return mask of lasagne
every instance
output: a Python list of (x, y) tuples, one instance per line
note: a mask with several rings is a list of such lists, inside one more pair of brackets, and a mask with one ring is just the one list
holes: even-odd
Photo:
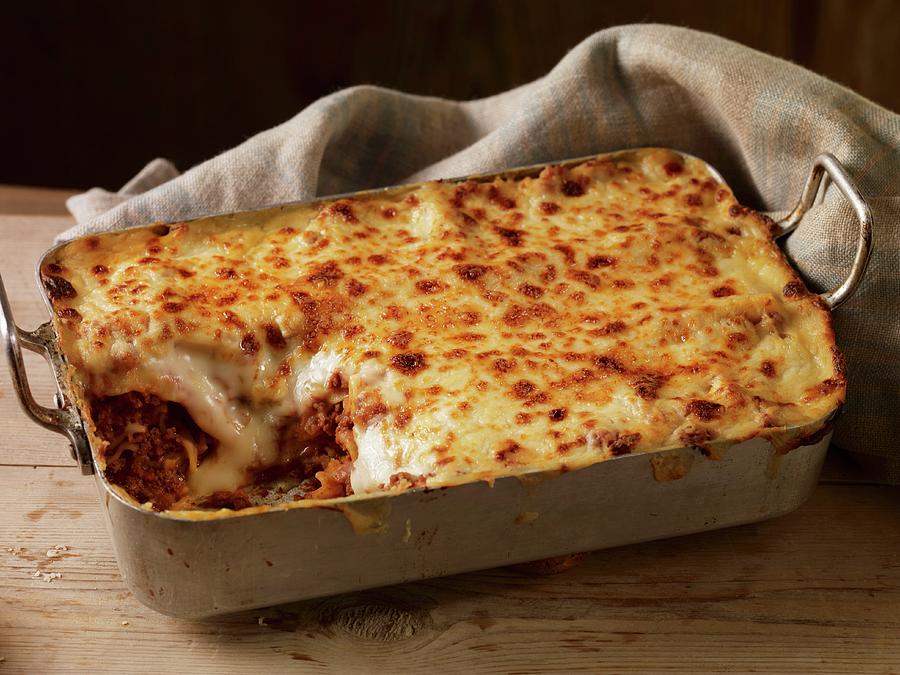
[(55, 249), (40, 268), (73, 388), (85, 418), (100, 470), (137, 503), (156, 510), (239, 509), (253, 504), (445, 486), (535, 471), (576, 469), (617, 456), (683, 446), (709, 448), (819, 421), (841, 404), (846, 379), (826, 306), (801, 281), (775, 245), (773, 221), (741, 205), (701, 161), (665, 150), (649, 149), (609, 154), (571, 166), (550, 166), (530, 176), (427, 183), (348, 197), (84, 237)]

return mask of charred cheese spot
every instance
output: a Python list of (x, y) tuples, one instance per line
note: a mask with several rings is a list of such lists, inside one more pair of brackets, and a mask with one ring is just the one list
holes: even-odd
[(686, 404), (685, 413), (687, 416), (691, 416), (701, 420), (708, 421), (721, 417), (726, 407), (714, 402), (702, 399), (693, 399)]
[(478, 282), (488, 271), (488, 267), (483, 265), (471, 264), (469, 265), (458, 265), (454, 266), (454, 270), (459, 277), (465, 281), (470, 282)]
[(490, 185), (487, 192), (488, 200), (503, 209), (508, 210), (516, 207), (516, 202), (514, 199), (504, 196), (497, 185)]
[(227, 267), (220, 267), (215, 272), (216, 276), (220, 279), (234, 279), (238, 278), (238, 275), (234, 268)]
[(570, 180), (567, 180), (563, 182), (561, 189), (562, 193), (568, 197), (579, 197), (585, 194), (584, 187), (578, 182)]
[(259, 343), (256, 338), (252, 333), (247, 333), (242, 339), (240, 345), (242, 351), (250, 355), (256, 354), (259, 350)]
[(278, 350), (284, 349), (287, 345), (286, 341), (279, 327), (272, 323), (265, 323), (262, 327), (265, 333), (267, 344)]
[(504, 463), (515, 461), (514, 456), (522, 450), (521, 446), (513, 440), (506, 440), (495, 454), (497, 461)]
[(415, 286), (418, 291), (425, 294), (431, 294), (439, 292), (443, 289), (443, 284), (439, 281), (435, 279), (424, 279), (416, 282)]
[(669, 377), (659, 373), (642, 373), (630, 381), (630, 384), (639, 397), (646, 400), (652, 400), (657, 398), (659, 390), (665, 383)]
[(496, 233), (510, 246), (516, 247), (521, 246), (524, 235), (522, 231), (498, 226), (494, 228)]
[(702, 206), (703, 202), (702, 197), (698, 194), (689, 194), (685, 196), (685, 202), (688, 206), (695, 207)]
[(595, 357), (594, 362), (597, 367), (602, 370), (620, 374), (625, 373), (626, 369), (618, 359), (605, 355)]
[(603, 326), (602, 328), (592, 331), (591, 334), (602, 335), (606, 335), (620, 333), (626, 330), (627, 328), (626, 324), (622, 321), (614, 321)]
[(730, 296), (735, 294), (735, 290), (730, 286), (727, 285), (714, 288), (711, 292), (711, 296), (718, 298)]
[(363, 295), (368, 291), (368, 286), (354, 279), (350, 279), (347, 283), (347, 289), (349, 294), (354, 297), (358, 297)]
[(512, 393), (515, 398), (522, 399), (528, 398), (532, 393), (536, 391), (536, 387), (532, 382), (525, 380), (521, 380), (513, 384)]
[(553, 202), (542, 202), (539, 207), (542, 213), (547, 216), (552, 215), (560, 211), (560, 207), (557, 203)]
[(329, 286), (333, 286), (343, 277), (343, 273), (335, 261), (329, 261), (325, 263), (314, 267), (314, 271), (306, 277), (306, 280), (316, 285)]
[(357, 324), (353, 324), (344, 328), (341, 332), (342, 336), (346, 339), (350, 339), (364, 333), (364, 329), (361, 325)]
[(395, 305), (389, 305), (381, 314), (381, 318), (389, 320), (398, 320), (402, 319), (406, 315), (406, 311), (399, 307)]
[(545, 303), (538, 303), (530, 306), (513, 305), (505, 312), (502, 318), (503, 322), (509, 326), (514, 327), (521, 327), (533, 321), (544, 319), (551, 316), (554, 312), (553, 308), (549, 305)]
[(749, 337), (744, 333), (738, 332), (728, 333), (726, 340), (727, 340), (726, 344), (730, 349), (734, 349), (740, 346), (749, 342)]
[(565, 455), (569, 453), (574, 449), (583, 447), (587, 445), (587, 440), (585, 436), (579, 436), (573, 440), (559, 443), (556, 448), (557, 453), (561, 455)]
[(76, 297), (77, 293), (73, 285), (66, 279), (60, 276), (47, 276), (43, 278), (43, 284), (50, 299), (55, 301), (62, 300), (69, 300)]
[(553, 422), (561, 422), (566, 418), (568, 410), (564, 408), (558, 408), (551, 410), (548, 414), (549, 419)]
[(427, 367), (426, 364), (424, 354), (420, 353), (403, 353), (395, 355), (391, 359), (391, 366), (406, 375), (414, 375)]
[(616, 261), (615, 257), (607, 255), (595, 255), (588, 258), (588, 268), (595, 269), (599, 267), (606, 267), (614, 265)]
[(402, 429), (408, 425), (412, 418), (412, 413), (408, 407), (400, 407), (395, 415), (394, 424), (395, 428)]
[(389, 344), (400, 349), (404, 349), (408, 346), (414, 336), (411, 332), (403, 330), (404, 331), (398, 331), (388, 336), (387, 341)]
[(519, 292), (531, 298), (540, 298), (545, 292), (543, 288), (526, 283), (519, 286)]
[(807, 294), (807, 290), (802, 282), (798, 280), (794, 280), (784, 285), (782, 292), (785, 298), (795, 298), (803, 296)]
[(567, 265), (571, 265), (575, 264), (576, 260), (575, 252), (572, 246), (565, 244), (555, 244), (553, 247), (555, 250), (560, 252), (564, 257), (565, 262)]
[(579, 270), (573, 270), (568, 272), (568, 278), (587, 285), (590, 289), (595, 290), (600, 288), (602, 284), (601, 278), (597, 275)]
[(357, 223), (358, 220), (351, 204), (345, 201), (334, 203), (329, 209), (330, 213), (341, 218), (343, 220), (348, 223)]

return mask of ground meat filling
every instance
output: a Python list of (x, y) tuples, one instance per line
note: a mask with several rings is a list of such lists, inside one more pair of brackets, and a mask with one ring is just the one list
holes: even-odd
[(352, 446), (352, 422), (350, 416), (343, 412), (343, 400), (333, 404), (326, 400), (319, 400), (312, 403), (306, 413), (298, 418), (287, 418), (281, 426), (278, 434), (279, 462), (269, 466), (251, 469), (252, 483), (260, 486), (278, 482), (280, 487), (271, 488), (276, 490), (295, 485), (300, 489), (293, 490), (293, 498), (322, 499), (347, 496), (352, 493), (349, 477), (352, 460), (346, 449)]
[(187, 479), (189, 472), (189, 462), (198, 462), (215, 450), (217, 443), (213, 438), (201, 430), (182, 406), (176, 403), (164, 401), (155, 396), (134, 392), (122, 395), (97, 399), (91, 402), (91, 414), (97, 433), (107, 444), (101, 453), (106, 462), (105, 475), (110, 482), (123, 488), (140, 503), (151, 502), (156, 510), (167, 510), (176, 502), (187, 496)]
[(302, 416), (285, 418), (278, 430), (278, 461), (272, 465), (248, 467), (246, 484), (237, 490), (204, 495), (191, 495), (187, 484), (191, 469), (214, 455), (218, 447), (217, 441), (198, 427), (183, 406), (148, 394), (132, 392), (122, 395), (96, 399), (91, 402), (91, 413), (97, 435), (108, 444), (100, 452), (106, 463), (105, 475), (110, 482), (123, 488), (140, 503), (150, 502), (155, 510), (198, 508), (244, 508), (253, 504), (302, 499), (327, 499), (353, 494), (349, 479), (352, 460), (347, 448), (353, 448), (352, 421), (343, 409), (343, 402), (314, 401)]

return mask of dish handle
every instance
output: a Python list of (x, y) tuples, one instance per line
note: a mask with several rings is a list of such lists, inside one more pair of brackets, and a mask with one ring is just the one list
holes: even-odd
[(778, 222), (779, 231), (776, 235), (776, 239), (784, 237), (793, 232), (813, 205), (820, 190), (823, 178), (827, 178), (836, 185), (853, 210), (859, 223), (859, 236), (856, 253), (848, 275), (841, 284), (820, 296), (827, 305), (833, 310), (851, 297), (856, 291), (862, 279), (869, 261), (872, 245), (873, 217), (868, 205), (851, 178), (839, 161), (831, 153), (825, 153), (816, 157), (798, 203), (787, 217)]
[[(14, 388), (23, 409), (30, 418), (42, 426), (67, 437), (70, 441), (72, 457), (79, 463), (83, 474), (93, 474), (93, 465), (89, 443), (79, 412), (63, 391), (65, 360), (58, 348), (54, 328), (50, 322), (46, 322), (33, 331), (24, 331), (15, 324), (3, 282), (0, 276), (0, 334), (4, 347)], [(22, 353), (22, 347), (43, 356), (53, 368), (57, 390), (55, 396), (56, 408), (45, 407), (36, 401), (30, 389)]]

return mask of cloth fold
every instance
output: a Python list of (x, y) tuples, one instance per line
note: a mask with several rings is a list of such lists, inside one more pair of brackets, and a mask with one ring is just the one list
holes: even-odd
[[(713, 35), (670, 26), (638, 25), (601, 30), (578, 45), (545, 77), (505, 93), (480, 100), (461, 102), (405, 94), (368, 85), (350, 88), (317, 101), (291, 119), (180, 175), (168, 161), (156, 159), (116, 194), (95, 188), (67, 202), (78, 223), (60, 239), (155, 221), (173, 221), (415, 180), (463, 175), (638, 146), (666, 146), (699, 156), (718, 168), (742, 202), (766, 212), (785, 212), (794, 206), (815, 155), (830, 151), (845, 165), (869, 203), (875, 217), (874, 253), (866, 277), (856, 295), (835, 313), (837, 340), (847, 356), (850, 382), (846, 409), (836, 428), (834, 443), (852, 452), (876, 481), (900, 484), (900, 258), (900, 117), (843, 87), (799, 67)], [(852, 214), (835, 189), (830, 189), (785, 245), (789, 256), (813, 288), (827, 289), (845, 276), (855, 248), (857, 228)]]

